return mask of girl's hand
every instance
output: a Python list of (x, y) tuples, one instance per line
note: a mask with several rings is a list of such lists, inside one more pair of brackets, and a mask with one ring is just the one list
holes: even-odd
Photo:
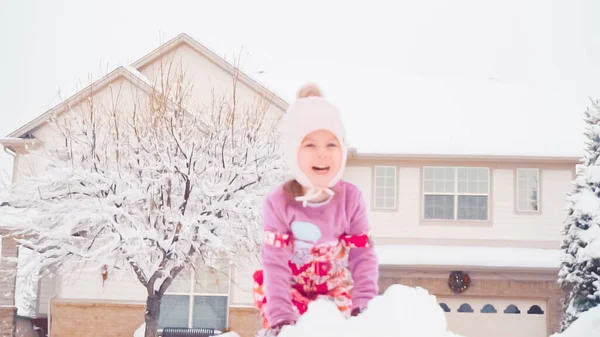
[(289, 325), (294, 325), (295, 323), (294, 321), (288, 320), (284, 320), (270, 327), (270, 329), (274, 336), (277, 336), (280, 332), (283, 327)]
[(360, 314), (364, 311), (364, 308), (354, 308), (351, 312), (351, 316), (354, 317), (358, 316)]

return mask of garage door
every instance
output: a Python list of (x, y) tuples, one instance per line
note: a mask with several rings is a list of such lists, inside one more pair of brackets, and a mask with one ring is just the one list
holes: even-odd
[(519, 299), (495, 299), (456, 297), (441, 297), (437, 300), (446, 313), (448, 330), (466, 337), (547, 337), (546, 301)]

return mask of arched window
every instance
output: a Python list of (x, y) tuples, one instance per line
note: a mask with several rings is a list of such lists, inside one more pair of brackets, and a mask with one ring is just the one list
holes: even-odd
[(463, 313), (470, 313), (474, 312), (472, 308), (468, 303), (465, 303), (461, 305), (457, 311)]
[(492, 304), (486, 304), (481, 310), (480, 312), (483, 313), (497, 313), (497, 310), (495, 308)]
[(508, 306), (507, 307), (504, 311), (505, 314), (519, 314), (521, 313), (517, 306), (512, 304)]
[(440, 307), (442, 308), (444, 312), (449, 312), (451, 311), (447, 304), (445, 303), (439, 303)]
[(537, 305), (533, 305), (527, 312), (527, 314), (542, 315), (544, 314), (544, 311)]

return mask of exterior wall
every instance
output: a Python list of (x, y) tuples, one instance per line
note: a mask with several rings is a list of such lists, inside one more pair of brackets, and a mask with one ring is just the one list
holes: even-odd
[(37, 309), (37, 313), (38, 317), (47, 317), (50, 308), (49, 307), (50, 299), (56, 295), (57, 289), (57, 277), (44, 277), (39, 280), (38, 288)]
[(100, 272), (100, 268), (91, 268), (87, 270), (82, 270), (67, 277), (65, 275), (59, 283), (58, 290), (58, 298), (68, 300), (72, 300), (76, 299), (81, 300), (88, 299), (101, 300), (105, 301), (134, 302), (145, 303), (147, 296), (146, 289), (133, 274), (129, 272), (112, 270), (109, 273), (107, 280), (103, 284)]
[(0, 307), (0, 337), (13, 337), (15, 330), (15, 323), (16, 307)]
[(9, 263), (5, 258), (17, 257), (18, 251), (16, 243), (12, 238), (0, 236), (1, 243), (0, 248), (0, 289), (3, 289), (0, 293), (0, 337), (12, 337), (15, 330), (15, 323), (16, 307), (14, 306), (15, 280), (16, 272), (14, 273), (16, 267), (16, 263)]
[[(213, 62), (190, 47), (186, 44), (181, 44), (173, 50), (149, 64), (138, 70), (150, 79), (151, 83), (156, 83), (160, 87), (160, 79), (167, 76), (161, 74), (169, 74), (171, 83), (175, 82), (175, 77), (184, 72), (186, 80), (193, 84), (189, 101), (188, 109), (207, 109), (213, 101), (213, 91), (216, 98), (231, 98), (233, 91), (233, 76)], [(236, 88), (236, 100), (239, 108), (252, 108), (268, 102), (269, 98), (259, 97), (253, 89), (238, 81)], [(276, 119), (284, 113), (283, 109), (272, 104), (268, 108), (267, 116), (271, 119)], [(170, 74), (168, 69), (172, 64)]]
[(51, 332), (51, 337), (77, 337), (86, 336), (109, 337), (131, 337), (137, 328), (144, 322), (145, 308), (145, 304), (127, 304), (92, 302), (78, 302), (59, 300), (52, 301)]
[(252, 292), (253, 284), (253, 275), (256, 270), (260, 269), (260, 262), (256, 261), (246, 264), (241, 264), (235, 267), (232, 275), (230, 301), (230, 305), (235, 306), (249, 306), (253, 308), (254, 304)]
[(404, 271), (382, 270), (380, 280), (380, 291), (384, 291), (393, 284), (401, 284), (407, 286), (418, 286), (428, 290), (432, 295), (448, 297), (460, 296), (466, 298), (526, 298), (542, 300), (547, 302), (548, 332), (553, 333), (558, 331), (562, 313), (561, 301), (563, 297), (563, 292), (557, 285), (555, 275), (524, 275), (527, 273), (514, 274), (491, 272), (470, 273), (471, 281), (470, 287), (464, 294), (456, 295), (449, 289), (447, 282), (450, 271), (444, 272), (432, 272), (426, 273), (414, 271)]
[[(110, 337), (131, 337), (136, 329), (144, 322), (145, 304), (121, 304), (106, 302), (78, 301), (66, 300), (53, 300), (52, 305), (52, 316), (51, 337), (76, 337), (87, 336)], [(257, 309), (250, 308), (230, 308), (230, 329), (237, 332), (242, 337), (253, 337), (260, 327), (260, 321)]]
[(5, 236), (1, 237), (0, 254), (0, 288), (2, 291), (0, 294), (0, 307), (9, 307), (14, 306), (15, 279), (16, 273), (16, 263), (7, 261), (8, 258), (13, 258), (17, 257), (18, 251), (17, 246), (17, 242), (11, 238)]
[[(59, 121), (73, 115), (82, 116), (89, 113), (92, 106), (97, 113), (110, 113), (115, 102), (117, 102), (116, 107), (119, 118), (130, 115), (133, 110), (134, 106), (143, 107), (148, 105), (150, 97), (148, 92), (144, 91), (124, 77), (121, 77), (109, 85), (102, 88), (97, 88), (97, 90), (90, 99), (85, 99), (72, 106), (70, 111), (65, 112), (59, 116)], [(43, 170), (47, 164), (36, 157), (27, 156), (25, 150), (21, 149), (16, 156), (14, 161), (13, 182), (17, 182), (25, 176), (35, 175)], [(33, 132), (34, 137), (40, 140), (46, 149), (63, 148), (64, 144), (64, 140), (56, 130), (45, 123)], [(108, 117), (103, 124), (98, 126), (98, 133), (103, 134), (109, 125)]]
[[(570, 192), (570, 183), (573, 173), (573, 168), (566, 164), (553, 166), (528, 163), (512, 163), (502, 164), (479, 162), (458, 162), (370, 161), (350, 160), (344, 178), (361, 188), (370, 211), (369, 215), (375, 238), (381, 243), (394, 243), (396, 238), (398, 243), (410, 241), (414, 244), (421, 240), (429, 240), (429, 244), (440, 244), (444, 241), (460, 240), (460, 244), (482, 245), (476, 242), (501, 241), (506, 245), (511, 246), (513, 241), (516, 245), (546, 248), (557, 248), (560, 238), (560, 232), (564, 218), (564, 206), (566, 193)], [(431, 221), (422, 219), (422, 170), (423, 166), (481, 166), (490, 168), (491, 189), (490, 193), (489, 221)], [(539, 167), (541, 176), (541, 212), (529, 214), (518, 214), (515, 208), (515, 169), (520, 167)], [(392, 211), (381, 211), (373, 210), (373, 169), (375, 165), (396, 166), (398, 174), (397, 197), (397, 209)], [(518, 242), (530, 242), (523, 245)]]
[(245, 308), (231, 307), (229, 313), (229, 320), (230, 330), (234, 331), (240, 335), (240, 337), (254, 337), (256, 333), (262, 326), (262, 325), (258, 310), (254, 308)]

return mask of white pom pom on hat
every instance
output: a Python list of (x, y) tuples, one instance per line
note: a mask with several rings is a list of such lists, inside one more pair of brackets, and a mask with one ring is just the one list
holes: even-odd
[[(318, 196), (322, 191), (332, 195), (333, 193), (329, 188), (337, 184), (343, 175), (348, 149), (346, 138), (346, 133), (341, 114), (338, 108), (329, 103), (323, 96), (322, 90), (314, 83), (307, 83), (298, 90), (296, 101), (290, 105), (283, 120), (282, 131), (284, 139), (284, 154), (286, 162), (294, 178), (303, 186), (312, 190), (305, 197), (297, 198), (299, 200), (306, 201)], [(342, 153), (342, 162), (339, 171), (325, 189), (317, 189), (306, 175), (302, 171), (297, 160), (298, 151), (304, 138), (309, 134), (321, 130), (327, 130), (336, 136), (341, 147)]]
[(300, 98), (315, 97), (323, 97), (323, 95), (322, 91), (318, 85), (315, 83), (311, 82), (306, 84), (298, 90), (296, 97), (300, 99)]

